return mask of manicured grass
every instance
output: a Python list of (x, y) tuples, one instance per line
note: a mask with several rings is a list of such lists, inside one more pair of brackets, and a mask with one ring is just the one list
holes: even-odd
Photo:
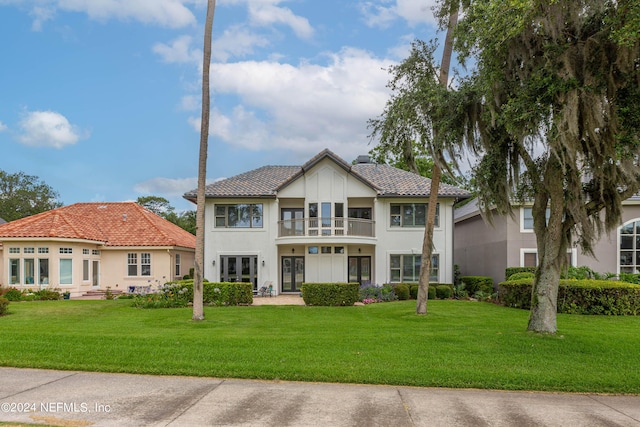
[(428, 316), (415, 316), (415, 301), (373, 304), (362, 307), (308, 307), (296, 306), (206, 307), (206, 321), (191, 322), (191, 309), (133, 309), (127, 301), (54, 301), (11, 303), (10, 314), (0, 318), (0, 365), (5, 366), (92, 371), (221, 377), (448, 387), (640, 394), (640, 317), (558, 315), (559, 333), (553, 337), (526, 332), (527, 311), (468, 301), (430, 301)]

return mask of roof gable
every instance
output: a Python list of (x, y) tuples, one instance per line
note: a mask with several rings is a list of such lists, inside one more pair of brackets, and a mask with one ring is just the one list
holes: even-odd
[(195, 236), (133, 202), (124, 202), (120, 203), (79, 203), (45, 212), (4, 224), (0, 226), (0, 238), (64, 238), (96, 241), (108, 246), (176, 246), (190, 248), (195, 248)]
[[(374, 190), (379, 197), (428, 197), (430, 192), (431, 180), (422, 176), (383, 164), (359, 164), (351, 165), (329, 150), (325, 149), (301, 166), (265, 166), (207, 185), (205, 192), (206, 198), (238, 198), (243, 197), (276, 198), (279, 191), (286, 187), (309, 171), (325, 159), (329, 159), (349, 174)], [(456, 187), (441, 183), (439, 189), (439, 197), (465, 198), (469, 197), (469, 193)], [(197, 190), (193, 190), (183, 195), (187, 200), (195, 201), (197, 197)]]

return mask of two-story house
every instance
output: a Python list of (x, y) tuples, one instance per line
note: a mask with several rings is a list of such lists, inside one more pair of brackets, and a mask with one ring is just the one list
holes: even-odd
[[(349, 164), (329, 150), (324, 150), (301, 166), (266, 166), (208, 185), (206, 189), (205, 257), (204, 276), (211, 281), (252, 281), (255, 290), (266, 283), (271, 283), (276, 293), (298, 293), (303, 282), (355, 282), (375, 284), (418, 282), (431, 180), (387, 165), (370, 163), (367, 156), (361, 156), (356, 164)], [(435, 226), (431, 281), (449, 283), (453, 282), (453, 206), (455, 201), (468, 196), (468, 192), (442, 183), (439, 189), (438, 215)], [(185, 194), (186, 199), (196, 202), (196, 190)]]
[[(537, 245), (533, 227), (532, 205), (522, 205), (514, 206), (514, 216), (504, 215), (493, 215), (493, 226), (486, 223), (480, 213), (476, 199), (455, 210), (454, 262), (459, 265), (463, 275), (481, 275), (493, 277), (495, 284), (505, 280), (505, 268), (510, 267), (534, 267), (538, 265)], [(594, 257), (583, 254), (578, 247), (571, 247), (567, 253), (568, 266), (586, 266), (599, 273), (640, 273), (640, 196), (634, 196), (623, 202), (622, 221), (620, 227), (608, 234), (603, 234), (594, 247)]]

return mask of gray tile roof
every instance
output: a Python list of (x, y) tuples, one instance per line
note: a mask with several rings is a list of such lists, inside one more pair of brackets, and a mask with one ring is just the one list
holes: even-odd
[[(265, 166), (207, 185), (205, 193), (207, 198), (249, 197), (266, 198), (275, 198), (278, 192), (325, 158), (329, 158), (346, 171), (376, 191), (379, 197), (428, 197), (431, 186), (431, 179), (383, 164), (349, 164), (329, 150), (324, 150), (301, 166)], [(468, 192), (453, 186), (441, 183), (439, 189), (439, 197), (462, 198), (470, 197)], [(184, 194), (185, 198), (194, 201), (198, 190), (193, 190)]]

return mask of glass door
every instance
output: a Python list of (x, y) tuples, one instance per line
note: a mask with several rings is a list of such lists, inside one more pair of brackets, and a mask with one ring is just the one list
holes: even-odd
[(257, 256), (220, 256), (220, 277), (222, 282), (244, 282), (253, 284), (253, 289), (257, 291), (257, 282), (258, 284), (257, 271), (258, 260)]
[(282, 292), (299, 292), (304, 281), (304, 257), (298, 256), (286, 256), (282, 258)]
[(99, 261), (97, 260), (93, 260), (92, 263), (92, 286), (95, 288), (99, 288)]
[(281, 218), (283, 226), (281, 236), (304, 236), (304, 208), (281, 208)]
[(349, 256), (348, 259), (349, 282), (356, 282), (362, 285), (371, 285), (371, 256)]

